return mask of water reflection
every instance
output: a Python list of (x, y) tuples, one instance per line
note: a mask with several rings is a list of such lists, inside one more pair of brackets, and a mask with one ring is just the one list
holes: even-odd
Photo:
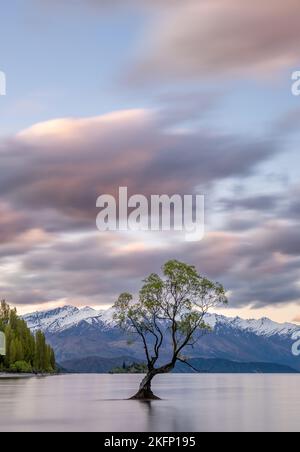
[(125, 431), (173, 432), (180, 431), (299, 431), (297, 419), (300, 411), (300, 396), (297, 390), (300, 376), (295, 375), (205, 375), (166, 375), (159, 377), (156, 383), (155, 391), (163, 400), (145, 402), (126, 399), (136, 392), (141, 376), (129, 375), (72, 375), (26, 380), (0, 380), (0, 431), (104, 431), (108, 432)]

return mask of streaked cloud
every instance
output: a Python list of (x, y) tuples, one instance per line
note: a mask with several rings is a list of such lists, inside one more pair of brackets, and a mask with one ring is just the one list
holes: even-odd
[[(300, 33), (298, 23), (300, 5), (298, 0), (287, 0), (283, 2), (276, 0), (256, 0), (246, 3), (239, 0), (171, 0), (117, 0), (113, 2), (106, 0), (78, 0), (71, 6), (82, 6), (100, 14), (107, 10), (113, 13), (119, 8), (143, 12), (147, 19), (148, 27), (143, 28), (137, 50), (136, 63), (131, 75), (135, 81), (141, 80), (153, 82), (155, 78), (161, 82), (166, 81), (194, 79), (228, 76), (269, 77), (283, 69), (295, 66), (299, 63), (299, 45)], [(44, 0), (44, 4), (59, 11), (62, 2)], [(66, 0), (64, 6), (70, 6)]]
[[(35, 125), (11, 138), (1, 142), (0, 162), (3, 173), (0, 183), (1, 192), (7, 203), (19, 212), (16, 220), (16, 234), (23, 227), (27, 229), (30, 218), (38, 213), (40, 222), (48, 231), (63, 230), (69, 227), (76, 229), (94, 228), (95, 215), (95, 201), (100, 194), (117, 194), (118, 186), (127, 186), (132, 194), (185, 194), (194, 193), (199, 186), (203, 189), (214, 182), (233, 177), (246, 177), (261, 163), (277, 154), (279, 150), (275, 144), (267, 138), (256, 140), (251, 138), (214, 133), (198, 130), (184, 134), (166, 131), (165, 124), (170, 124), (173, 113), (169, 116), (150, 110), (133, 110), (116, 112), (99, 117), (80, 119), (59, 119)], [(11, 235), (15, 229), (9, 227)], [(11, 221), (8, 213), (6, 222)]]
[(164, 80), (195, 78), (245, 75), (249, 77), (273, 76), (276, 71), (299, 64), (299, 46), (300, 32), (298, 24), (298, 19), (300, 12), (300, 3), (296, 0), (288, 0), (284, 2), (276, 0), (256, 0), (246, 3), (239, 0), (191, 0), (184, 2), (180, 2), (168, 7), (166, 11), (150, 30), (145, 38), (144, 53), (140, 53), (136, 77), (152, 80), (154, 76)]
[[(146, 274), (158, 270), (165, 260), (175, 258), (193, 263), (203, 273), (222, 282), (229, 291), (231, 308), (243, 310), (284, 306), (286, 310), (300, 302), (299, 270), (300, 266), (299, 232), (300, 222), (297, 143), (298, 100), (290, 95), (289, 77), (274, 87), (260, 82), (274, 80), (281, 71), (299, 63), (299, 0), (257, 0), (241, 4), (241, 0), (106, 0), (42, 1), (30, 0), (23, 9), (14, 12), (8, 1), (4, 7), (7, 42), (16, 43), (14, 50), (4, 42), (2, 49), (6, 65), (16, 76), (9, 75), (15, 92), (13, 105), (18, 105), (18, 115), (5, 115), (5, 130), (21, 131), (0, 139), (0, 244), (1, 296), (25, 309), (69, 303), (79, 305), (108, 305), (124, 290), (136, 292)], [(207, 232), (203, 241), (193, 245), (186, 243), (176, 234), (100, 234), (96, 229), (96, 198), (103, 193), (116, 194), (120, 185), (128, 186), (130, 194), (181, 193), (205, 193), (207, 200)], [(33, 96), (29, 91), (29, 79), (19, 76), (27, 65), (30, 69), (31, 85), (44, 95)], [(38, 98), (41, 108), (25, 108), (20, 99), (26, 98), (26, 107), (31, 106), (32, 97)], [(123, 81), (122, 86), (115, 81), (119, 73)], [(25, 8), (31, 21), (24, 21)]]
[[(234, 232), (217, 231), (208, 235), (205, 241), (197, 247), (187, 245), (176, 237), (160, 238), (130, 237), (117, 234), (101, 234), (97, 232), (95, 222), (97, 211), (95, 204), (99, 194), (107, 193), (116, 194), (119, 186), (126, 185), (131, 193), (152, 194), (193, 193), (198, 190), (212, 191), (214, 185), (231, 178), (245, 179), (261, 164), (277, 155), (280, 150), (268, 137), (257, 139), (240, 136), (225, 135), (216, 129), (212, 132), (200, 126), (184, 133), (169, 128), (185, 118), (195, 118), (195, 109), (188, 97), (186, 108), (182, 99), (173, 98), (166, 103), (167, 107), (155, 110), (146, 109), (119, 111), (93, 118), (64, 118), (36, 124), (12, 137), (3, 139), (0, 144), (0, 159), (2, 174), (0, 185), (3, 200), (0, 233), (0, 253), (8, 270), (0, 285), (1, 294), (19, 304), (40, 305), (62, 300), (108, 305), (124, 289), (135, 291), (144, 275), (159, 268), (163, 261), (175, 257), (193, 262), (212, 277), (221, 277), (230, 289), (241, 275), (233, 273), (239, 256), (247, 253), (250, 266), (250, 255), (242, 237)], [(251, 303), (250, 293), (244, 293), (236, 303)], [(272, 243), (266, 252), (272, 253)]]

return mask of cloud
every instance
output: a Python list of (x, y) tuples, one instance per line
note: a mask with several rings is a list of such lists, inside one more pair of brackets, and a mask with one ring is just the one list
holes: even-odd
[(299, 247), (292, 248), (291, 243), (295, 239), (296, 225), (290, 243), (289, 238), (291, 228), (274, 222), (266, 223), (257, 221), (257, 228), (250, 232), (221, 232), (208, 234), (205, 240), (194, 250), (190, 252), (189, 258), (197, 262), (198, 266), (206, 274), (215, 279), (220, 279), (227, 289), (231, 291), (230, 302), (231, 306), (247, 306), (259, 307), (300, 301), (299, 271), (300, 263)]
[(208, 232), (204, 240), (195, 245), (174, 240), (167, 245), (165, 241), (163, 246), (138, 246), (138, 237), (107, 233), (70, 240), (62, 239), (54, 240), (49, 247), (41, 246), (30, 251), (22, 257), (22, 271), (18, 270), (17, 275), (10, 270), (6, 284), (2, 281), (0, 285), (0, 291), (17, 300), (21, 304), (43, 303), (63, 299), (70, 303), (91, 304), (99, 305), (113, 303), (120, 292), (124, 291), (137, 292), (145, 275), (154, 271), (159, 273), (162, 263), (171, 258), (176, 258), (196, 265), (203, 275), (223, 283), (230, 292), (230, 307), (250, 306), (263, 307), (269, 305), (277, 305), (300, 301), (300, 287), (298, 283), (300, 262), (300, 256), (282, 247), (285, 242), (288, 231), (282, 230), (280, 234), (275, 233), (267, 243), (265, 237), (272, 234), (271, 225), (263, 224), (254, 231), (243, 234), (232, 232)]
[(279, 197), (275, 195), (260, 195), (256, 196), (244, 197), (232, 199), (221, 199), (219, 203), (223, 205), (224, 209), (231, 210), (236, 209), (241, 210), (241, 209), (245, 210), (258, 211), (262, 210), (263, 211), (274, 211), (280, 201)]
[[(0, 156), (1, 173), (0, 190), (5, 202), (19, 212), (14, 220), (16, 224), (15, 233), (23, 232), (19, 229), (25, 226), (29, 216), (34, 217), (35, 226), (43, 227), (49, 232), (69, 229), (93, 229), (95, 225), (96, 210), (95, 206), (97, 197), (102, 194), (117, 194), (118, 186), (128, 186), (130, 194), (185, 194), (194, 193), (198, 186), (206, 187), (213, 183), (227, 178), (248, 176), (258, 164), (275, 155), (279, 149), (268, 139), (257, 140), (196, 130), (190, 133), (168, 132), (165, 127), (166, 123), (170, 124), (172, 116), (149, 110), (132, 110), (117, 112), (99, 117), (80, 119), (60, 119), (38, 124), (1, 143)], [(27, 220), (21, 220), (20, 215), (26, 216)], [(9, 226), (11, 235), (15, 229)], [(8, 228), (3, 225), (3, 233)]]
[[(258, 165), (276, 155), (280, 150), (271, 140), (263, 138), (259, 140), (207, 131), (201, 127), (184, 132), (176, 125), (185, 117), (194, 117), (194, 104), (189, 99), (186, 108), (181, 98), (178, 104), (175, 98), (167, 108), (159, 110), (137, 110), (121, 111), (93, 118), (64, 118), (35, 125), (11, 138), (3, 139), (0, 144), (1, 181), (0, 254), (3, 262), (0, 289), (1, 295), (20, 305), (46, 304), (61, 300), (69, 303), (98, 305), (112, 303), (120, 292), (127, 290), (136, 292), (146, 274), (158, 270), (164, 261), (175, 258), (195, 264), (202, 273), (219, 280), (232, 292), (231, 300), (232, 306), (278, 304), (300, 299), (300, 290), (297, 285), (299, 270), (299, 251), (297, 244), (297, 220), (287, 216), (285, 223), (280, 217), (281, 200), (277, 209), (275, 195), (234, 199), (221, 197), (222, 223), (215, 231), (208, 231), (204, 241), (191, 245), (169, 234), (162, 237), (150, 234), (149, 238), (117, 234), (99, 234), (95, 227), (97, 197), (104, 193), (116, 194), (119, 185), (127, 185), (131, 193), (149, 194), (154, 193), (192, 193), (199, 190), (211, 193), (215, 184), (219, 185), (231, 178), (245, 181)], [(246, 208), (251, 212), (251, 226), (225, 229), (226, 219), (232, 218), (232, 208), (236, 215), (242, 215)], [(254, 218), (256, 212), (261, 212), (275, 212), (271, 221), (268, 215)], [(297, 198), (288, 194), (281, 196), (293, 203)]]
[(274, 73), (286, 68), (297, 67), (299, 60), (299, 48), (300, 32), (298, 24), (300, 5), (298, 0), (255, 0), (246, 3), (239, 0), (171, 0), (144, 0), (76, 0), (70, 8), (69, 2), (43, 0), (42, 5), (47, 5), (48, 9), (61, 11), (61, 5), (64, 4), (70, 15), (76, 6), (82, 7), (100, 17), (105, 12), (120, 14), (119, 8), (137, 10), (147, 19), (148, 28), (144, 27), (140, 37), (134, 68), (130, 73), (129, 78), (132, 82), (143, 81), (166, 81), (188, 79), (201, 79), (209, 77), (240, 76), (273, 77)]
[(140, 53), (135, 77), (152, 81), (154, 77), (165, 80), (191, 78), (198, 79), (203, 77), (231, 75), (273, 76), (273, 72), (299, 64), (299, 49), (300, 31), (298, 23), (298, 19), (300, 12), (300, 5), (298, 0), (288, 0), (284, 2), (277, 0), (256, 0), (246, 3), (239, 0), (190, 0), (172, 5), (150, 29)]

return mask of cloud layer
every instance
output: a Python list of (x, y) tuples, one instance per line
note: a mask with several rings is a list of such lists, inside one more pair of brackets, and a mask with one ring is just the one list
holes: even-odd
[[(75, 4), (102, 15), (105, 10), (114, 13), (120, 8), (144, 13), (149, 25), (142, 29), (135, 66), (130, 76), (135, 81), (166, 81), (194, 79), (198, 80), (209, 77), (240, 76), (240, 75), (257, 78), (263, 76), (273, 77), (280, 70), (298, 65), (300, 54), (299, 47), (300, 33), (298, 22), (300, 11), (299, 0), (255, 0), (246, 3), (239, 0), (171, 0), (117, 0), (113, 2), (106, 0), (77, 0)], [(52, 1), (44, 0), (50, 8), (60, 8)], [(71, 6), (66, 2), (66, 6)]]
[[(138, 44), (139, 48), (130, 48), (122, 61), (122, 77), (134, 81), (120, 101), (136, 106), (141, 83), (147, 81), (151, 88), (142, 103), (157, 107), (139, 109), (114, 111), (109, 114), (93, 117), (62, 118), (35, 124), (19, 133), (0, 139), (0, 266), (1, 270), (0, 293), (13, 304), (41, 306), (46, 303), (110, 304), (122, 290), (136, 291), (145, 274), (158, 270), (165, 259), (176, 258), (195, 264), (203, 273), (222, 282), (229, 290), (231, 307), (277, 305), (300, 301), (299, 271), (300, 267), (299, 229), (300, 225), (299, 186), (288, 178), (296, 172), (299, 162), (290, 160), (292, 144), (285, 139), (292, 130), (291, 123), (297, 109), (281, 116), (281, 120), (271, 124), (270, 120), (284, 95), (265, 108), (258, 85), (252, 83), (246, 97), (240, 82), (230, 94), (230, 99), (226, 98), (226, 84), (217, 83), (224, 97), (203, 93), (208, 80), (226, 76), (229, 81), (273, 76), (299, 62), (299, 0), (257, 0), (241, 4), (241, 0), (171, 0), (143, 0), (106, 1), (100, 0), (65, 2), (45, 2), (55, 12), (54, 31), (80, 17), (85, 26), (79, 31), (89, 36), (90, 14), (98, 20), (105, 8), (105, 32), (112, 24), (108, 39), (98, 48), (108, 55), (118, 49), (118, 40), (125, 39), (122, 48)], [(100, 234), (96, 229), (96, 198), (102, 194), (117, 194), (118, 186), (128, 186), (130, 194), (178, 194), (205, 193), (207, 201), (207, 229), (205, 239), (197, 244), (188, 244), (177, 234)], [(77, 72), (81, 84), (83, 73), (103, 73), (103, 59), (99, 58), (93, 41), (92, 65)], [(279, 172), (287, 176), (284, 188), (272, 187), (266, 174)], [(122, 10), (115, 10), (117, 4), (136, 13), (123, 25)], [(116, 74), (115, 57), (106, 70), (112, 78)], [(98, 108), (91, 101), (91, 108), (79, 106), (88, 116)], [(130, 38), (128, 28), (136, 20), (139, 24)], [(120, 85), (117, 85), (112, 104), (117, 105)], [(47, 35), (51, 41), (60, 46), (48, 28)], [(268, 135), (261, 132), (269, 118)], [(79, 59), (83, 57), (85, 46), (75, 56)], [(80, 9), (71, 18), (71, 12), (77, 4)], [(117, 20), (110, 18), (107, 12), (119, 15)], [(49, 61), (56, 56), (44, 52)], [(205, 82), (200, 93), (196, 93), (201, 82)], [(286, 93), (291, 97), (289, 87), (285, 86)], [(99, 91), (107, 88), (99, 83)], [(76, 26), (70, 32), (79, 33)], [(89, 14), (81, 18), (88, 9)]]
[[(8, 205), (19, 209), (18, 213), (6, 213), (2, 231), (4, 241), (7, 237), (7, 226), (13, 219), (15, 226), (9, 228), (9, 234), (19, 233), (23, 226), (26, 231), (31, 217), (38, 215), (35, 219), (36, 225), (45, 228), (51, 232), (70, 227), (81, 229), (85, 227), (90, 228), (94, 225), (96, 198), (102, 194), (112, 194), (116, 196), (120, 186), (127, 186), (131, 194), (193, 194), (198, 186), (203, 187), (226, 178), (247, 175), (260, 163), (275, 155), (278, 150), (274, 143), (266, 139), (256, 140), (235, 136), (218, 135), (203, 131), (186, 134), (165, 131), (166, 117), (152, 111), (145, 110), (119, 111), (102, 117), (86, 119), (61, 119), (36, 125), (1, 143), (0, 162), (3, 175), (0, 182), (0, 189), (3, 197)], [(21, 213), (26, 210), (28, 214), (26, 219)]]
[(249, 3), (242, 3), (238, 0), (190, 0), (177, 3), (167, 8), (160, 21), (154, 24), (145, 40), (144, 54), (140, 53), (140, 61), (138, 65), (138, 75), (146, 79), (150, 78), (181, 79), (214, 76), (219, 77), (225, 75), (245, 75), (250, 77), (269, 76), (282, 69), (298, 64), (300, 53), (298, 44), (300, 37), (298, 22), (300, 11), (300, 3), (296, 0), (288, 0), (284, 2), (277, 0), (255, 0)]
[(163, 19), (158, 32), (149, 35), (149, 50), (140, 66), (140, 71), (145, 77), (147, 73), (161, 77), (185, 77), (220, 76), (224, 74), (234, 76), (241, 74), (258, 77), (264, 74), (272, 75), (274, 71), (287, 67), (292, 67), (299, 62), (300, 54), (299, 46), (300, 32), (297, 18), (300, 13), (300, 3), (296, 0), (289, 0), (282, 2), (275, 0), (255, 0), (249, 3), (242, 3), (238, 0), (206, 0), (200, 2), (196, 0), (187, 2), (169, 10), (169, 14)]
[[(1, 182), (0, 251), (3, 272), (0, 286), (1, 294), (17, 304), (40, 304), (62, 300), (77, 303), (109, 304), (123, 290), (136, 291), (142, 278), (148, 273), (159, 270), (161, 264), (167, 259), (176, 258), (195, 264), (205, 274), (222, 282), (230, 292), (232, 306), (248, 305), (263, 306), (269, 304), (295, 301), (300, 299), (298, 279), (300, 260), (300, 249), (297, 244), (299, 221), (292, 206), (297, 202), (298, 189), (281, 195), (243, 197), (235, 195), (228, 198), (220, 197), (209, 208), (219, 207), (219, 226), (207, 231), (205, 240), (196, 244), (187, 244), (178, 236), (158, 234), (145, 237), (97, 232), (95, 222), (97, 212), (95, 205), (98, 195), (108, 193), (116, 195), (119, 186), (128, 186), (131, 194), (189, 194), (197, 191), (211, 194), (217, 185), (231, 179), (245, 181), (259, 165), (275, 157), (279, 153), (278, 145), (268, 138), (255, 139), (246, 137), (225, 135), (199, 128), (189, 132), (169, 127), (183, 114), (176, 112), (176, 104), (161, 110), (137, 110), (121, 111), (98, 117), (79, 119), (66, 118), (37, 124), (13, 137), (1, 140), (0, 146)], [(244, 221), (242, 228), (233, 227), (234, 220), (248, 219), (250, 212), (251, 221)], [(182, 112), (182, 102), (178, 112)]]

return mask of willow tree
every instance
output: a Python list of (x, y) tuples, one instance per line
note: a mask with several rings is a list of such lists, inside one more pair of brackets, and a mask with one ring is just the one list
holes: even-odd
[(183, 354), (184, 350), (195, 345), (205, 331), (211, 329), (205, 322), (205, 316), (211, 308), (227, 303), (225, 291), (221, 284), (213, 282), (199, 274), (195, 267), (175, 260), (170, 260), (162, 267), (163, 277), (153, 273), (145, 279), (136, 301), (130, 293), (122, 293), (115, 304), (115, 319), (120, 327), (136, 337), (142, 342), (145, 353), (148, 371), (140, 386), (139, 390), (133, 399), (157, 399), (151, 388), (152, 380), (156, 375), (169, 373), (174, 369), (178, 360), (189, 365)]

